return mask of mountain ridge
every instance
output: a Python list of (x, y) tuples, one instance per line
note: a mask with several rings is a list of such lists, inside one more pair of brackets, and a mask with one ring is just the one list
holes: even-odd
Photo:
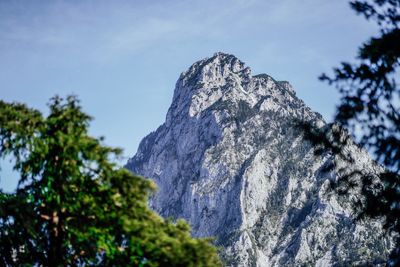
[[(215, 236), (218, 244), (225, 247), (221, 255), (227, 266), (295, 266), (311, 264), (319, 266), (334, 266), (356, 262), (360, 264), (370, 263), (373, 258), (386, 259), (391, 241), (386, 237), (379, 236), (383, 233), (378, 222), (355, 222), (348, 199), (339, 197), (329, 191), (329, 182), (340, 177), (339, 166), (327, 172), (323, 168), (335, 161), (335, 156), (327, 151), (320, 156), (314, 156), (315, 148), (306, 139), (303, 132), (294, 124), (299, 121), (311, 123), (317, 127), (328, 127), (321, 115), (313, 111), (298, 98), (292, 86), (287, 81), (277, 81), (267, 74), (252, 75), (249, 67), (233, 55), (218, 52), (211, 57), (198, 61), (181, 74), (176, 84), (172, 103), (163, 125), (143, 139), (135, 156), (128, 161), (126, 167), (139, 175), (152, 178), (158, 185), (159, 191), (150, 201), (150, 206), (163, 216), (188, 219), (195, 236)], [(347, 148), (359, 156), (353, 166), (347, 166), (345, 162), (338, 162), (344, 166), (378, 172), (379, 168), (363, 150), (352, 144)]]

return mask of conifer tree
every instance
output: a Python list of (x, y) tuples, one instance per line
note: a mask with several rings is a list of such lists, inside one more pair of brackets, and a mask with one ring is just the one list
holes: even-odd
[[(364, 0), (362, 1), (350, 1), (351, 8), (358, 14), (377, 23), (380, 30), (378, 35), (368, 39), (359, 49), (356, 63), (342, 63), (340, 67), (335, 68), (332, 76), (323, 74), (320, 78), (330, 84), (335, 85), (342, 97), (336, 113), (335, 121), (349, 130), (360, 144), (370, 150), (381, 164), (386, 167), (386, 171), (380, 175), (380, 183), (374, 183), (374, 176), (362, 174), (362, 191), (365, 201), (355, 204), (360, 210), (360, 217), (375, 217), (384, 218), (384, 225), (387, 231), (395, 236), (395, 247), (388, 263), (391, 267), (400, 265), (400, 132), (400, 89), (399, 85), (400, 55), (400, 0)], [(336, 138), (324, 143), (340, 154), (343, 142), (338, 139), (342, 135), (338, 134)], [(351, 187), (354, 177), (348, 176), (339, 181), (339, 185), (344, 183)]]

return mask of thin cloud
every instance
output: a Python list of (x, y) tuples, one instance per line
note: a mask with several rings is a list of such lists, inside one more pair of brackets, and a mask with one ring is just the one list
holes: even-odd
[[(285, 40), (291, 41), (295, 39), (301, 45), (303, 37), (298, 34), (305, 31), (298, 27), (312, 30), (315, 25), (321, 23), (328, 23), (329, 14), (320, 14), (330, 12), (330, 6), (335, 6), (338, 13), (338, 7), (348, 9), (346, 0), (342, 6), (327, 0), (306, 0), (302, 1), (282, 0), (245, 0), (223, 1), (168, 1), (168, 5), (165, 1), (91, 1), (73, 2), (65, 1), (43, 2), (25, 7), (17, 1), (12, 4), (0, 3), (0, 46), (3, 51), (14, 50), (30, 58), (32, 49), (38, 54), (55, 58), (61, 54), (67, 61), (74, 57), (89, 62), (104, 64), (139, 54), (157, 47), (173, 47), (184, 42), (207, 42), (232, 43), (239, 42), (246, 44), (250, 38), (264, 42), (267, 36), (271, 46), (282, 47), (281, 43)], [(264, 44), (259, 44), (264, 46), (264, 51), (269, 47)], [(304, 10), (310, 11), (304, 15)], [(284, 30), (286, 36), (281, 35)]]
[(33, 6), (23, 9), (14, 6), (9, 6), (2, 9), (18, 9), (17, 16), (10, 16), (4, 13), (0, 22), (0, 44), (10, 49), (17, 49), (21, 46), (28, 46), (36, 50), (43, 49), (44, 54), (51, 52), (77, 53), (84, 57), (90, 57), (90, 60), (103, 61), (111, 60), (138, 53), (147, 48), (180, 39), (186, 39), (200, 37), (224, 39), (230, 37), (227, 33), (235, 29), (227, 29), (224, 21), (231, 21), (233, 27), (239, 27), (243, 18), (242, 11), (254, 5), (257, 1), (222, 1), (205, 5), (203, 1), (195, 1), (190, 3), (177, 1), (169, 3), (169, 7), (165, 8), (165, 2), (142, 5), (137, 5), (124, 3), (123, 8), (118, 4), (113, 5), (100, 1), (98, 5), (90, 4), (83, 2), (73, 4), (70, 2), (58, 1), (56, 2), (44, 2), (42, 9)]

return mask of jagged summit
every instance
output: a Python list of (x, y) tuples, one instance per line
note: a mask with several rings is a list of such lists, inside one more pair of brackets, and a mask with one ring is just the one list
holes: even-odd
[(290, 84), (285, 81), (277, 81), (267, 74), (251, 75), (251, 69), (233, 55), (217, 52), (213, 57), (204, 59), (197, 62), (190, 66), (188, 70), (182, 73), (176, 84), (172, 104), (167, 116), (167, 123), (179, 113), (188, 113), (191, 117), (196, 116), (209, 107), (219, 102), (235, 102), (236, 104), (241, 101), (251, 108), (262, 105), (262, 102), (269, 97), (290, 99), (295, 97), (299, 103), (303, 101), (296, 98), (295, 92)]
[(203, 59), (196, 62), (190, 66), (188, 70), (182, 73), (179, 80), (183, 80), (183, 85), (191, 84), (213, 82), (218, 83), (223, 76), (228, 77), (232, 75), (237, 75), (244, 78), (249, 79), (253, 78), (263, 80), (268, 80), (273, 78), (267, 74), (258, 74), (252, 77), (251, 74), (251, 69), (245, 65), (246, 64), (236, 57), (236, 56), (222, 52), (216, 52), (212, 57)]
[[(236, 81), (240, 78), (244, 78), (244, 80), (249, 80), (251, 77), (251, 72), (250, 68), (246, 67), (244, 63), (234, 56), (229, 54), (219, 52), (214, 54), (214, 56), (198, 61), (191, 66), (190, 66), (188, 70), (182, 73), (177, 83), (175, 94), (177, 90), (182, 88), (189, 87), (196, 89), (203, 88), (212, 90), (212, 88), (225, 85)], [(184, 91), (188, 93), (190, 92)]]
[(236, 73), (241, 71), (245, 68), (245, 64), (236, 57), (234, 55), (221, 52), (216, 52), (212, 57), (203, 59), (196, 62), (186, 71), (182, 73), (181, 77), (183, 76), (187, 76), (191, 77), (193, 74), (197, 75), (206, 73), (207, 71), (217, 69), (220, 71), (225, 71), (225, 73), (230, 72)]
[(311, 110), (297, 96), (288, 82), (279, 82), (265, 74), (252, 76), (250, 68), (234, 56), (217, 52), (213, 57), (195, 62), (177, 81), (172, 104), (169, 109), (165, 123), (142, 140), (135, 156), (128, 161), (126, 167), (136, 173), (154, 180), (158, 186), (158, 192), (151, 200), (151, 206), (163, 216), (189, 220), (194, 236), (214, 236), (224, 249), (221, 255), (227, 266), (328, 266), (371, 265), (371, 259), (386, 259), (390, 249), (390, 240), (383, 236), (380, 224), (375, 222), (355, 222), (353, 212), (349, 205), (349, 197), (360, 197), (355, 193), (351, 196), (338, 196), (328, 190), (330, 181), (340, 175), (338, 170), (343, 167), (349, 171), (358, 170), (365, 172), (377, 173), (382, 170), (371, 160), (366, 152), (353, 145), (346, 148), (357, 159), (353, 165), (339, 161), (335, 168), (326, 170), (325, 166), (332, 166), (335, 157), (327, 150), (318, 157), (314, 155), (315, 147), (305, 139), (304, 132), (295, 125), (295, 121), (306, 121), (323, 128), (326, 124), (321, 115)]

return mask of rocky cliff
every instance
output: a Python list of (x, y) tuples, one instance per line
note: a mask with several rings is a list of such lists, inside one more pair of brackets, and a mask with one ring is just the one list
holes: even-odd
[[(320, 156), (314, 156), (314, 147), (306, 139), (302, 130), (295, 125), (297, 121), (309, 122), (319, 128), (326, 125), (321, 115), (311, 110), (299, 99), (291, 85), (285, 81), (277, 81), (265, 74), (252, 76), (251, 69), (234, 56), (218, 52), (212, 57), (194, 63), (177, 81), (172, 103), (167, 114), (165, 123), (142, 140), (136, 155), (128, 161), (127, 168), (140, 175), (154, 179), (158, 186), (158, 191), (151, 201), (151, 206), (163, 216), (186, 219), (192, 226), (193, 234), (200, 237), (215, 236), (217, 245), (224, 247), (221, 254), (226, 266), (332, 266), (376, 264), (378, 259), (386, 259), (390, 243), (382, 234), (379, 222), (373, 221), (363, 222), (355, 221), (349, 198), (359, 198), (356, 192), (349, 196), (338, 197), (329, 187), (330, 181), (338, 178), (341, 168), (376, 172), (380, 169), (369, 157), (367, 153), (351, 143), (347, 148), (355, 156), (356, 162), (351, 165), (336, 159), (328, 150)], [(324, 168), (334, 163), (335, 168)]]

